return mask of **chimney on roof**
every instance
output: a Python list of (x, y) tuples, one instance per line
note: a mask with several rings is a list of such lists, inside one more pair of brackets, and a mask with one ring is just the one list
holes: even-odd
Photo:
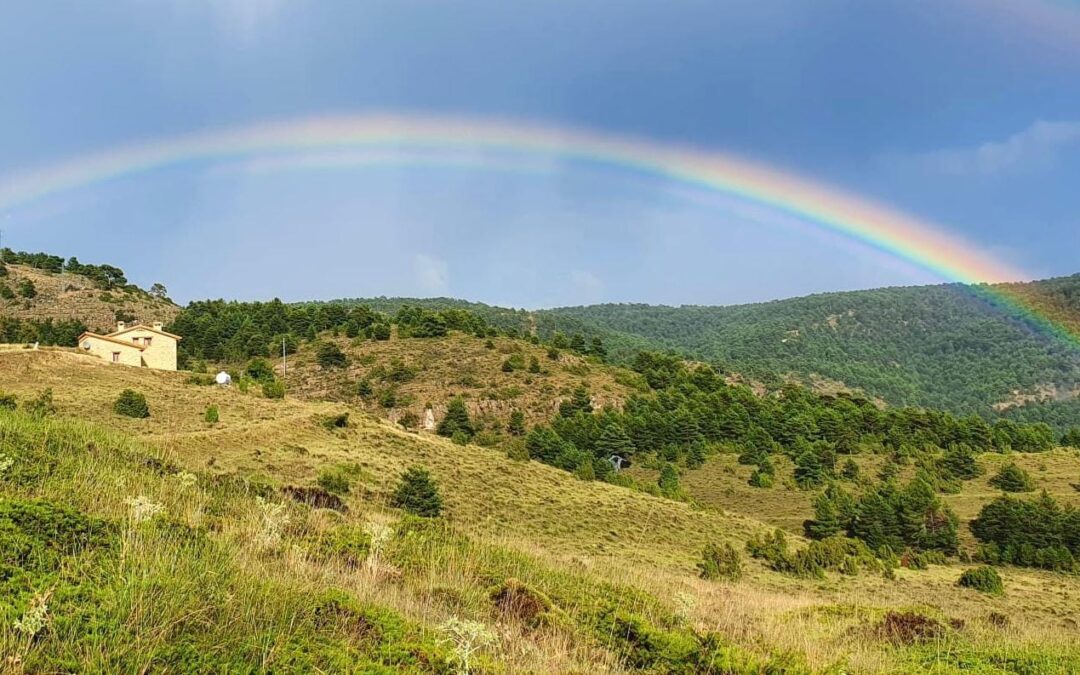
[(152, 325), (153, 328), (158, 331), (162, 331), (163, 329), (163, 323), (159, 321), (155, 321)]
[(121, 331), (125, 329), (125, 322), (123, 321), (118, 321), (117, 324), (117, 332)]

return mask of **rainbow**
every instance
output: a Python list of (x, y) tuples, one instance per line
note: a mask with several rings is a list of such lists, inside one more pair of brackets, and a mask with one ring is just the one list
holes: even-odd
[(1044, 330), (1080, 346), (1080, 337), (1030, 299), (1011, 290), (1013, 286), (987, 286), (982, 284), (1026, 279), (1026, 274), (952, 235), (944, 228), (825, 185), (728, 154), (589, 131), (492, 120), (386, 114), (310, 118), (194, 134), (130, 145), (33, 170), (0, 181), (0, 212), (61, 192), (91, 186), (110, 180), (187, 163), (289, 155), (332, 150), (396, 151), (408, 149), (432, 153), (504, 153), (600, 164), (731, 196), (793, 217), (812, 226), (864, 244), (918, 266), (946, 280), (975, 286), (977, 292)]

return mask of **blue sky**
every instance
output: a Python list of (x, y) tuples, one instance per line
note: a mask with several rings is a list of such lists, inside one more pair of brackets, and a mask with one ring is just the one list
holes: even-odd
[[(935, 222), (1035, 277), (1080, 272), (1080, 13), (1075, 2), (1032, 0), (814, 0), (626, 2), (411, 1), (195, 0), (64, 2), (14, 0), (0, 6), (0, 183), (34, 168), (131, 143), (276, 120), (377, 111), (493, 118), (591, 129), (740, 155), (874, 199)], [(606, 168), (566, 165), (489, 170), (427, 164), (275, 170), (259, 157), (188, 163), (57, 194), (0, 213), (5, 245), (118, 264), (138, 283), (164, 282), (178, 301), (207, 297), (304, 299), (376, 295), (448, 295), (508, 305), (534, 307), (613, 301), (726, 304), (825, 291), (938, 280), (907, 263), (766, 214), (751, 213), (736, 200)]]

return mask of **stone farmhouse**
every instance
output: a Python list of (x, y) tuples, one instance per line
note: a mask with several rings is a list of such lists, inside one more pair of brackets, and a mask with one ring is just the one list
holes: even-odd
[(140, 324), (126, 326), (124, 322), (118, 322), (116, 331), (105, 335), (88, 332), (83, 333), (78, 340), (79, 350), (98, 357), (108, 362), (132, 366), (173, 371), (177, 370), (177, 343), (183, 338), (164, 331), (162, 322), (155, 322), (150, 327)]

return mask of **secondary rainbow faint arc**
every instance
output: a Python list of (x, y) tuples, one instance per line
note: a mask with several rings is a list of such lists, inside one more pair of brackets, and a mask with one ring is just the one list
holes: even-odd
[[(805, 223), (848, 237), (908, 261), (947, 280), (971, 284), (1023, 279), (1027, 275), (930, 223), (815, 182), (722, 153), (590, 131), (479, 119), (382, 114), (310, 118), (193, 134), (135, 144), (74, 159), (0, 180), (0, 211), (60, 192), (183, 163), (322, 150), (377, 148), (526, 153), (566, 160), (584, 160), (618, 167), (730, 195), (794, 216)], [(1080, 345), (1080, 339), (1021, 299), (997, 289), (991, 295), (1049, 331)]]

